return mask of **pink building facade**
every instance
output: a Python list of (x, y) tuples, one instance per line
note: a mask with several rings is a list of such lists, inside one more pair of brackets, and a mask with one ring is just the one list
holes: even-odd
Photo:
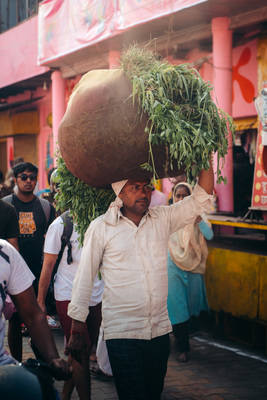
[[(238, 128), (237, 143), (249, 148), (248, 153), (253, 163), (255, 158), (257, 131), (257, 114), (253, 100), (260, 90), (258, 75), (257, 47), (259, 39), (262, 35), (262, 24), (267, 8), (262, 1), (256, 1), (252, 4), (248, 1), (244, 0), (242, 10), (231, 4), (230, 0), (220, 1), (225, 7), (217, 8), (214, 1), (210, 0), (159, 1), (133, 0), (122, 2), (110, 2), (98, 1), (96, 8), (93, 1), (75, 1), (45, 0), (39, 6), (39, 14), (0, 35), (1, 61), (0, 72), (0, 121), (1, 125), (0, 138), (0, 169), (7, 171), (15, 157), (21, 156), (30, 161), (37, 163), (39, 168), (39, 189), (47, 187), (47, 172), (55, 163), (55, 154), (57, 147), (57, 130), (73, 88), (83, 74), (92, 69), (114, 67), (124, 46), (136, 41), (142, 45), (155, 37), (157, 51), (173, 63), (186, 62), (192, 63), (199, 71), (204, 80), (210, 81), (214, 86), (214, 99), (222, 109), (235, 118)], [(230, 213), (234, 211), (233, 178), (233, 140), (229, 134), (229, 148), (223, 169), (228, 181), (227, 185), (215, 185), (218, 196), (218, 209)], [(38, 122), (30, 133), (32, 112), (38, 113)], [(167, 178), (162, 184), (162, 189), (167, 195), (170, 191), (170, 183)], [(21, 127), (15, 127), (13, 120), (17, 114), (22, 114)], [(241, 138), (246, 130), (246, 142)], [(32, 151), (29, 156), (29, 147)]]

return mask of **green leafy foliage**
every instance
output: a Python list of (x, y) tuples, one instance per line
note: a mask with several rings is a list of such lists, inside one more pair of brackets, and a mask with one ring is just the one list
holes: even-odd
[(220, 159), (224, 160), (228, 145), (228, 127), (230, 132), (234, 132), (234, 124), (232, 118), (223, 111), (218, 109), (211, 97), (212, 87), (209, 82), (205, 82), (197, 71), (188, 64), (172, 65), (166, 60), (161, 60), (158, 54), (147, 49), (141, 49), (134, 45), (122, 54), (121, 66), (129, 78), (133, 86), (133, 101), (138, 98), (142, 112), (148, 113), (149, 118), (147, 130), (150, 147), (148, 161), (142, 168), (153, 170), (155, 180), (156, 174), (153, 159), (153, 145), (164, 144), (168, 151), (170, 167), (177, 163), (178, 168), (184, 166), (188, 176), (194, 178), (198, 176), (201, 170), (209, 168), (209, 157), (212, 152), (217, 152), (217, 182), (227, 181), (221, 174), (219, 167)]
[(76, 178), (67, 168), (64, 161), (60, 155), (58, 155), (57, 163), (58, 161), (57, 174), (55, 180), (59, 186), (59, 191), (56, 196), (57, 208), (63, 211), (69, 209), (74, 217), (74, 220), (77, 224), (77, 230), (79, 237), (80, 244), (82, 244), (84, 239), (84, 235), (91, 221), (106, 212), (111, 202), (115, 200), (115, 195), (112, 189), (104, 189), (94, 188), (89, 186), (79, 179)]

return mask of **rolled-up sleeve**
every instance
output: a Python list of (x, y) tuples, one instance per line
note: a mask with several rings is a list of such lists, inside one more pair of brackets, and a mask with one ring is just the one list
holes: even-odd
[(85, 322), (89, 312), (89, 303), (94, 283), (94, 280), (98, 272), (101, 262), (103, 254), (103, 248), (95, 225), (93, 220), (85, 235), (84, 244), (78, 269), (74, 279), (71, 301), (68, 307), (68, 315), (72, 318), (81, 322)]
[(170, 234), (174, 232), (193, 222), (197, 216), (204, 212), (208, 213), (212, 210), (213, 202), (213, 195), (207, 194), (205, 190), (201, 186), (197, 184), (195, 187), (191, 196), (185, 197), (182, 201), (175, 203), (169, 207), (170, 213), (168, 217), (170, 230)]

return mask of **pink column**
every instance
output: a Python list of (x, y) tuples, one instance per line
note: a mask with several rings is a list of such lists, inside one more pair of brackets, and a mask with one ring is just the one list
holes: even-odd
[(7, 154), (7, 169), (8, 171), (11, 167), (11, 164), (14, 159), (14, 138), (12, 137), (8, 137), (6, 142)]
[[(52, 112), (53, 134), (53, 152), (54, 154), (58, 147), (57, 140), (58, 142), (58, 128), (62, 118), (63, 118), (65, 111), (65, 82), (61, 75), (61, 71), (54, 71), (51, 76), (52, 82)], [(54, 160), (54, 166), (56, 166), (56, 160)]]
[[(226, 16), (221, 18), (214, 18), (212, 21), (213, 49), (214, 81), (213, 79), (216, 98), (217, 98), (219, 107), (225, 111), (230, 115), (232, 114), (232, 32), (229, 28), (230, 20)], [(221, 184), (222, 185), (214, 184), (218, 195), (218, 210), (220, 211), (233, 212), (233, 153), (232, 146), (233, 146), (231, 134), (229, 134), (228, 152), (225, 158), (225, 163), (223, 169), (223, 176), (226, 176), (227, 180), (227, 185)], [(215, 167), (217, 161), (215, 156)]]
[(115, 51), (111, 50), (109, 52), (108, 61), (109, 65), (109, 69), (111, 69), (115, 68), (119, 66), (119, 61), (121, 53), (119, 51)]

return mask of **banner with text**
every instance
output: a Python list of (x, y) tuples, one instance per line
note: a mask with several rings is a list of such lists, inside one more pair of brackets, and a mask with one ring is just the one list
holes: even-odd
[(70, 53), (112, 37), (135, 26), (145, 23), (195, 5), (209, 0), (112, 0), (45, 0), (39, 5), (38, 22), (38, 61), (39, 65), (43, 65)]

